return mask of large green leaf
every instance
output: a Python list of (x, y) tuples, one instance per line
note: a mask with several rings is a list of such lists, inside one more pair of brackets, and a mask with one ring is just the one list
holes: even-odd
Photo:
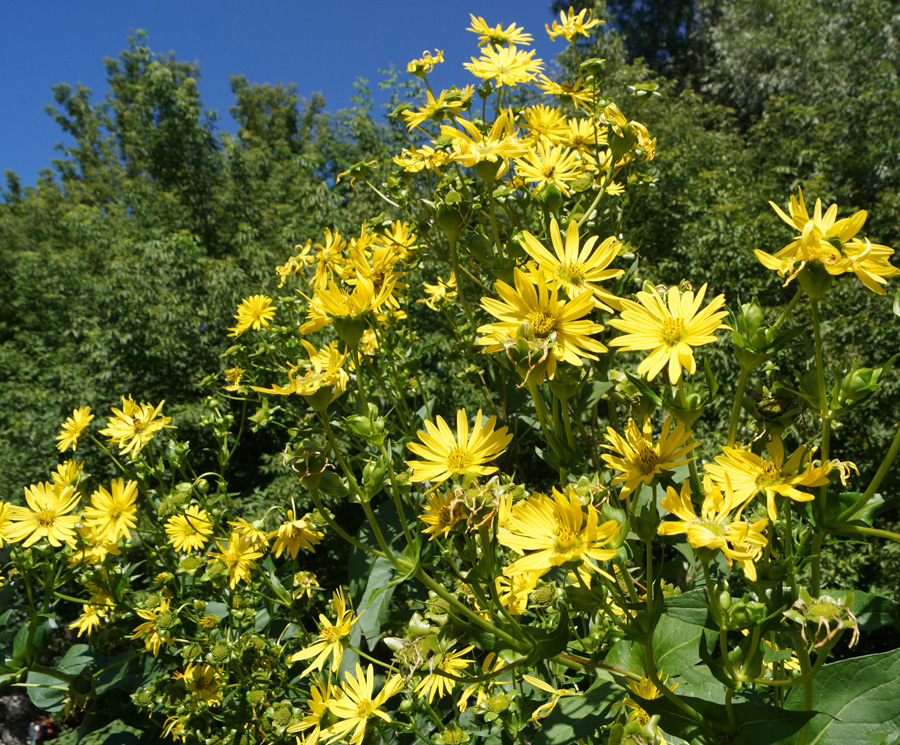
[[(812, 720), (808, 745), (844, 745), (848, 743), (866, 743), (868, 734), (882, 730), (892, 732), (900, 729), (900, 649), (889, 652), (850, 659), (825, 665), (815, 679), (812, 709), (823, 713)], [(792, 709), (802, 707), (802, 690), (793, 690), (786, 704)]]
[(703, 629), (695, 624), (687, 623), (665, 614), (660, 618), (654, 631), (652, 640), (653, 656), (657, 669), (670, 676), (677, 675), (700, 661), (699, 646), (702, 642)]
[[(381, 627), (387, 615), (390, 600), (393, 594), (396, 584), (395, 580), (396, 571), (392, 563), (387, 558), (377, 557), (371, 566), (365, 590), (358, 606), (359, 620), (354, 628), (358, 635), (365, 638), (368, 647), (371, 651), (379, 640)], [(351, 640), (354, 645), (358, 645), (358, 640)]]
[(665, 731), (690, 742), (715, 744), (726, 742), (730, 745), (773, 745), (784, 741), (798, 731), (816, 713), (786, 710), (773, 706), (751, 703), (739, 703), (732, 706), (735, 722), (734, 732), (729, 726), (728, 712), (724, 705), (692, 697), (680, 696), (681, 700), (700, 714), (706, 721), (699, 721), (691, 717), (665, 697), (648, 700), (632, 694), (632, 698), (650, 714), (660, 716), (660, 727)]
[(602, 726), (612, 722), (616, 716), (611, 707), (623, 698), (623, 692), (620, 687), (609, 681), (604, 681), (583, 695), (562, 697), (548, 717), (544, 720), (540, 729), (531, 741), (533, 745), (567, 745), (593, 733)]

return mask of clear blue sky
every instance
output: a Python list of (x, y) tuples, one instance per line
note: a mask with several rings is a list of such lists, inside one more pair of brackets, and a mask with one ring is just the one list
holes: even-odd
[(471, 4), (430, 0), (343, 0), (280, 0), (160, 0), (136, 2), (121, 0), (25, 0), (4, 3), (0, 33), (0, 170), (11, 169), (27, 184), (33, 184), (39, 169), (51, 165), (55, 145), (66, 137), (41, 106), (52, 103), (51, 86), (61, 82), (87, 85), (99, 102), (107, 90), (103, 57), (116, 57), (125, 48), (130, 30), (143, 29), (149, 33), (148, 44), (156, 52), (174, 51), (177, 59), (201, 64), (200, 92), (207, 108), (218, 110), (222, 130), (234, 129), (228, 110), (233, 101), (229, 85), (230, 75), (245, 75), (250, 82), (294, 82), (304, 98), (314, 91), (324, 93), (328, 110), (349, 106), (356, 78), (367, 78), (375, 89), (380, 69), (392, 65), (405, 71), (406, 63), (426, 50), (444, 49), (446, 63), (435, 71), (433, 82), (442, 87), (475, 81), (461, 65), (477, 54), (476, 36), (467, 30), (470, 12), (483, 17), (490, 25), (515, 23), (534, 35), (537, 55), (549, 63), (564, 47), (564, 39), (550, 43), (543, 26), (552, 20), (549, 0), (472, 0)]

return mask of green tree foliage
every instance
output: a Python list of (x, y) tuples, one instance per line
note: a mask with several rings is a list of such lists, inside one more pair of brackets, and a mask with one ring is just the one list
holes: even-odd
[[(320, 238), (323, 227), (343, 227), (380, 212), (379, 197), (366, 188), (330, 188), (337, 175), (355, 162), (385, 157), (389, 129), (375, 120), (364, 90), (355, 109), (329, 114), (320, 94), (304, 101), (293, 85), (257, 85), (239, 76), (232, 81), (237, 136), (218, 131), (216, 113), (205, 108), (198, 91), (199, 68), (152, 51), (140, 31), (117, 58), (105, 60), (110, 92), (99, 103), (84, 86), (56, 85), (48, 111), (70, 139), (34, 187), (23, 188), (15, 174), (7, 172), (7, 188), (0, 191), (0, 242), (5, 260), (0, 268), (0, 286), (5, 298), (0, 314), (0, 452), (6, 471), (0, 499), (19, 499), (23, 485), (48, 478), (40, 465), (55, 455), (54, 440), (59, 424), (75, 406), (90, 405), (101, 419), (122, 395), (167, 401), (167, 408), (195, 409), (206, 394), (197, 386), (201, 371), (215, 372), (240, 292), (274, 290), (274, 269), (298, 243)], [(259, 465), (255, 453), (246, 464), (248, 474)], [(265, 453), (265, 438), (253, 447)], [(187, 421), (201, 414), (181, 413)]]

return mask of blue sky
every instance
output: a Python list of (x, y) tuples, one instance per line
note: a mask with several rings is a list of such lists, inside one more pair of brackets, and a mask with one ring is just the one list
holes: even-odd
[(234, 0), (162, 0), (136, 2), (105, 0), (78, 2), (58, 0), (27, 0), (4, 4), (0, 36), (0, 170), (13, 169), (25, 184), (33, 184), (40, 168), (50, 166), (55, 144), (66, 137), (41, 106), (52, 103), (51, 86), (61, 82), (87, 85), (98, 102), (106, 91), (104, 57), (116, 57), (125, 48), (130, 30), (146, 29), (150, 48), (157, 52), (174, 51), (177, 59), (201, 64), (200, 92), (207, 108), (218, 110), (222, 130), (234, 129), (228, 110), (233, 101), (229, 85), (230, 76), (242, 74), (252, 83), (294, 82), (304, 98), (314, 91), (323, 92), (330, 110), (349, 106), (356, 78), (367, 78), (375, 90), (380, 68), (396, 67), (405, 71), (406, 63), (426, 50), (444, 49), (446, 62), (434, 72), (432, 83), (442, 87), (473, 82), (461, 64), (477, 54), (476, 36), (467, 30), (470, 12), (483, 17), (490, 25), (515, 23), (534, 35), (537, 55), (548, 62), (563, 49), (564, 39), (550, 43), (543, 26), (552, 20), (549, 0), (476, 0), (468, 4), (427, 1), (317, 0), (255, 0), (251, 3)]

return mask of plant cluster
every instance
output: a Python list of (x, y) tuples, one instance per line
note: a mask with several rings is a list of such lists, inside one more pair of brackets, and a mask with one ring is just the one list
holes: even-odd
[[(11, 545), (5, 595), (24, 597), (4, 618), (20, 625), (1, 669), (4, 683), (27, 685), (40, 706), (116, 716), (114, 702), (152, 722), (162, 738), (195, 743), (513, 743), (835, 742), (890, 735), (897, 713), (865, 695), (876, 688), (897, 692), (898, 651), (829, 663), (829, 654), (897, 616), (893, 600), (823, 587), (821, 568), (831, 544), (852, 537), (899, 541), (874, 522), (890, 504), (877, 491), (900, 449), (900, 429), (865, 489), (854, 491), (854, 463), (831, 456), (840, 420), (876, 395), (895, 358), (875, 367), (827, 368), (823, 324), (833, 283), (859, 280), (857, 290), (881, 295), (894, 275), (893, 250), (862, 236), (866, 212), (839, 219), (838, 206), (807, 208), (802, 192), (776, 213), (791, 227), (784, 248), (755, 254), (794, 293), (776, 315), (687, 277), (672, 287), (645, 282), (637, 253), (627, 239), (628, 216), (653, 179), (645, 170), (658, 143), (637, 115), (656, 87), (637, 83), (628, 102), (604, 98), (604, 60), (583, 57), (583, 41), (601, 20), (569, 8), (546, 31), (568, 43), (578, 78), (554, 81), (545, 76), (524, 29), (471, 18), (480, 53), (466, 67), (476, 82), (435, 93), (428, 75), (444, 56), (438, 49), (408, 64), (425, 86), (425, 101), (393, 112), (411, 137), (383, 184), (368, 161), (351, 166), (339, 178), (378, 194), (385, 208), (348, 237), (329, 225), (274, 268), (281, 293), (247, 295), (237, 307), (218, 393), (207, 400), (205, 415), (217, 468), (199, 474), (164, 405), (123, 398), (100, 430), (89, 407), (75, 408), (57, 437), (62, 454), (90, 438), (119, 470), (119, 478), (97, 484), (74, 457), (25, 490), (26, 506), (0, 503), (0, 538)], [(294, 498), (246, 517), (226, 473), (246, 427), (280, 431), (286, 467), (296, 475)], [(347, 543), (350, 587), (320, 587), (313, 554), (327, 536)], [(59, 608), (77, 603), (81, 613), (69, 626), (81, 638), (52, 667), (43, 659)], [(799, 379), (778, 379), (777, 356), (805, 333), (814, 351)], [(736, 390), (724, 393), (706, 351), (730, 340), (738, 371)], [(706, 410), (723, 401), (732, 404), (727, 429), (702, 438), (694, 433)], [(758, 402), (744, 395), (749, 381), (776, 380)], [(856, 714), (841, 721), (820, 713), (839, 708)], [(446, 389), (465, 392), (448, 405)]]

